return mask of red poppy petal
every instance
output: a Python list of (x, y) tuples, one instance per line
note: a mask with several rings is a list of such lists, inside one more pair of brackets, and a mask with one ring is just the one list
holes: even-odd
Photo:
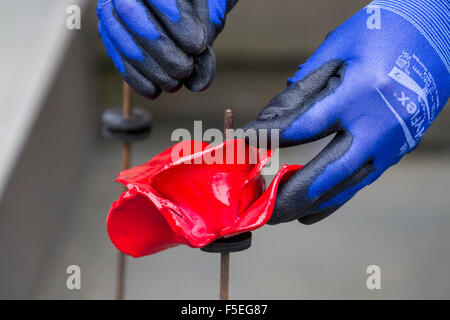
[(264, 178), (260, 174), (263, 169), (269, 162), (273, 154), (272, 150), (261, 149), (257, 149), (251, 146), (248, 147), (251, 148), (251, 152), (256, 153), (258, 161), (257, 163), (247, 177), (243, 185), (241, 186), (239, 202), (239, 216), (243, 215), (246, 209), (252, 204), (263, 194), (266, 189), (266, 184)]
[[(166, 199), (183, 211), (182, 215), (196, 221), (196, 227), (195, 233), (188, 229), (184, 230), (185, 234), (191, 238), (200, 239), (193, 244), (197, 246), (207, 238), (211, 238), (211, 234), (219, 235), (222, 229), (233, 224), (239, 217), (239, 210), (241, 191), (251, 172), (255, 172), (254, 168), (258, 166), (257, 150), (249, 146), (242, 140), (231, 140), (214, 147), (209, 147), (198, 153), (191, 159), (192, 163), (186, 164), (182, 163), (175, 165), (160, 172), (152, 178), (151, 184), (161, 198)], [(246, 196), (247, 203), (252, 202), (262, 194), (264, 185), (261, 180), (255, 179), (249, 186)]]
[(299, 165), (284, 165), (274, 178), (271, 184), (261, 197), (258, 198), (243, 214), (236, 225), (230, 227), (222, 231), (222, 236), (232, 236), (247, 231), (254, 230), (262, 226), (268, 222), (272, 215), (279, 186), (286, 180), (303, 167)]
[(120, 172), (116, 181), (125, 185), (130, 189), (137, 185), (142, 190), (148, 192), (150, 187), (152, 178), (159, 174), (159, 173), (169, 169), (174, 166), (181, 164), (185, 161), (189, 161), (209, 146), (207, 142), (191, 141), (182, 141), (154, 157), (148, 162)]
[[(113, 205), (108, 216), (107, 227), (110, 238), (116, 247), (124, 253), (137, 257), (149, 255), (183, 243), (193, 247), (202, 247), (223, 236), (229, 236), (249, 230), (253, 230), (265, 224), (271, 217), (279, 184), (302, 166), (283, 166), (266, 192), (264, 179), (259, 174), (271, 158), (272, 150), (259, 150), (246, 144), (243, 140), (232, 140), (212, 148), (206, 143), (194, 141), (184, 141), (165, 151), (144, 164), (122, 172), (116, 180), (126, 185), (130, 190), (125, 193)], [(229, 145), (235, 150), (245, 150), (244, 163), (241, 155), (235, 152), (233, 163), (225, 162)], [(207, 158), (216, 158), (224, 158), (224, 163), (205, 164)], [(200, 164), (195, 163), (200, 159)]]
[(156, 191), (152, 192), (146, 193), (143, 194), (150, 199), (164, 217), (175, 235), (184, 243), (192, 247), (202, 247), (211, 242), (217, 238), (217, 233), (210, 232), (210, 226), (206, 225), (205, 220), (194, 211), (186, 209), (173, 202), (169, 199), (166, 199), (158, 196)]
[(110, 238), (114, 245), (121, 251), (136, 258), (152, 254), (178, 245), (184, 243), (182, 240), (178, 239), (164, 217), (149, 198), (133, 189), (126, 192), (113, 204), (110, 210), (107, 221), (107, 230)]

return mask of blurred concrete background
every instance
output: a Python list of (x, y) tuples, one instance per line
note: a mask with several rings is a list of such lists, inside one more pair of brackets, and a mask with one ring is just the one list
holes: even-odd
[[(121, 81), (105, 54), (96, 34), (95, 1), (89, 0), (84, 7), (81, 31), (65, 29), (66, 6), (76, 1), (41, 0), (32, 20), (22, 24), (32, 38), (50, 38), (45, 22), (50, 11), (65, 34), (54, 49), (63, 52), (54, 75), (49, 76), (43, 98), (35, 102), (33, 118), (8, 179), (0, 204), (0, 299), (111, 299), (114, 295), (116, 252), (106, 235), (105, 220), (109, 206), (119, 195), (120, 187), (112, 182), (120, 168), (120, 145), (102, 140), (100, 133), (100, 117), (103, 110), (121, 104)], [(357, 299), (450, 298), (450, 168), (450, 110), (447, 106), (424, 138), (420, 148), (386, 173), (378, 182), (361, 192), (336, 214), (316, 225), (306, 226), (295, 223), (263, 228), (254, 233), (254, 243), (251, 250), (231, 256), (231, 297), (238, 299), (308, 299), (312, 298)], [(171, 145), (170, 134), (176, 128), (193, 128), (193, 120), (203, 120), (204, 128), (221, 127), (223, 108), (234, 107), (238, 127), (244, 125), (276, 94), (283, 90), (286, 80), (322, 41), (325, 35), (370, 1), (286, 0), (280, 2), (269, 0), (241, 1), (228, 18), (227, 27), (215, 44), (219, 64), (216, 80), (207, 92), (196, 95), (185, 90), (150, 101), (136, 97), (136, 104), (146, 107), (154, 113), (155, 128), (149, 140), (134, 145), (133, 164), (142, 163)], [(215, 299), (218, 295), (218, 275), (219, 257), (188, 248), (176, 248), (150, 257), (128, 260), (126, 297), (132, 299)], [(327, 140), (281, 151), (282, 161), (288, 163), (306, 163), (326, 144)], [(82, 291), (69, 291), (66, 287), (66, 268), (74, 263), (82, 269)], [(381, 266), (382, 290), (369, 291), (366, 287), (366, 268), (373, 264)], [(7, 99), (0, 99), (0, 118), (4, 120), (20, 98), (20, 89)], [(7, 0), (9, 17), (19, 17), (29, 4), (26, 0)], [(10, 74), (27, 79), (29, 69), (22, 67), (19, 54)], [(18, 140), (2, 121), (2, 140)], [(0, 60), (5, 65), (16, 59), (11, 52), (7, 59), (4, 52), (0, 52)], [(32, 64), (42, 67), (44, 55), (33, 55)], [(19, 21), (0, 19), (11, 31)], [(1, 74), (2, 83), (11, 84), (9, 77)]]

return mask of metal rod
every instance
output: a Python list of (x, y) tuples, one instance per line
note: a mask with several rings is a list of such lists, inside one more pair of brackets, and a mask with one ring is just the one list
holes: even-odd
[(118, 252), (117, 259), (118, 257), (117, 264), (117, 277), (116, 282), (117, 280), (116, 289), (116, 300), (122, 300), (124, 299), (125, 279), (124, 274), (125, 276), (125, 270), (126, 258), (124, 254), (120, 252)]
[(228, 253), (221, 253), (221, 257), (220, 276), (220, 300), (228, 300), (229, 298), (229, 278), (230, 258), (230, 254)]
[[(116, 299), (119, 300), (123, 300), (125, 291), (125, 283), (126, 261), (126, 257), (123, 253), (119, 252), (118, 255), (117, 276)], [(131, 87), (125, 82), (123, 82), (123, 117), (128, 120), (132, 114)], [(126, 170), (130, 168), (131, 160), (131, 143), (123, 143), (122, 152), (122, 170)], [(128, 189), (123, 185), (123, 192)]]
[(224, 119), (224, 131), (231, 129), (234, 129), (234, 115), (232, 110), (231, 109), (227, 109), (225, 110)]
[[(220, 300), (229, 300), (229, 286), (230, 264), (230, 253), (221, 253), (220, 264)], [(234, 117), (232, 109), (226, 109), (224, 116), (224, 125), (225, 139), (227, 139), (227, 135), (226, 131), (234, 128)]]
[(131, 117), (132, 111), (131, 90), (130, 86), (125, 82), (123, 82), (123, 116), (125, 119), (129, 119)]

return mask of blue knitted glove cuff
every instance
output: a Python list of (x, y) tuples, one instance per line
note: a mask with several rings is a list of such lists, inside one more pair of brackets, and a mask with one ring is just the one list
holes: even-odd
[(447, 0), (375, 0), (367, 7), (375, 7), (390, 11), (402, 17), (410, 22), (427, 40), (441, 58), (447, 69), (450, 73), (450, 2)]

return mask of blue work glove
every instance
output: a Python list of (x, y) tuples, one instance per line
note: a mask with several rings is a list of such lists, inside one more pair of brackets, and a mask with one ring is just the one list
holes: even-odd
[(226, 15), (239, 0), (98, 0), (97, 13), (99, 19), (98, 30), (109, 55), (127, 83), (139, 93), (154, 100), (162, 91), (175, 92), (184, 85), (192, 91), (202, 91), (210, 85), (215, 75), (216, 65), (215, 55), (210, 46), (223, 28)]
[(288, 82), (288, 88), (272, 100), (269, 104), (245, 129), (280, 129), (280, 147), (287, 147), (311, 142), (335, 133), (334, 139), (310, 162), (300, 171), (290, 178), (280, 189), (271, 224), (291, 221), (296, 219), (305, 224), (312, 224), (332, 214), (364, 187), (372, 183), (406, 154), (416, 148), (425, 132), (430, 126), (446, 103), (450, 94), (450, 12), (448, 0), (377, 0), (356, 14), (329, 35), (320, 47)]

